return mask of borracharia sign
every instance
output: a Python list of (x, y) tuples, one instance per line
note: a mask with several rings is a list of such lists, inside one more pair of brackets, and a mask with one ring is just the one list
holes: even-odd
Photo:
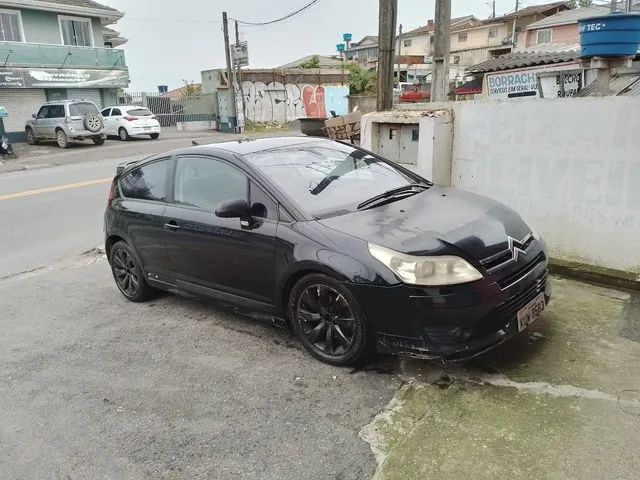
[(129, 75), (127, 70), (105, 70), (83, 69), (61, 69), (39, 68), (0, 68), (0, 88), (90, 88), (129, 87)]

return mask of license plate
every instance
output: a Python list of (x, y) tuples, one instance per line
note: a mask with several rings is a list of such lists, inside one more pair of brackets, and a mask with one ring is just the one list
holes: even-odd
[(534, 322), (541, 314), (544, 310), (546, 306), (544, 295), (542, 293), (517, 312), (518, 328), (519, 332), (521, 332)]
[(146, 130), (150, 130), (152, 128), (150, 127), (143, 127), (145, 131)]

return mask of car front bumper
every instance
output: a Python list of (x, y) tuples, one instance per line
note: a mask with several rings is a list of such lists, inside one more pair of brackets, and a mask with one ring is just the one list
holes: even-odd
[(502, 289), (499, 284), (487, 279), (469, 284), (442, 288), (415, 287), (406, 285), (380, 286), (348, 284), (347, 286), (357, 298), (366, 315), (369, 326), (374, 332), (377, 352), (391, 353), (451, 361), (467, 359), (496, 347), (518, 333), (517, 316), (518, 311), (542, 293), (547, 304), (551, 296), (546, 260), (540, 263), (518, 282)]

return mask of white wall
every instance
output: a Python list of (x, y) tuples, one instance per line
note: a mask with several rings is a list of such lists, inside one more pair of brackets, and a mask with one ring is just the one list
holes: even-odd
[(640, 273), (640, 98), (608, 97), (598, 98), (490, 102), (457, 104), (455, 108), (452, 185), (492, 197), (514, 208), (546, 238), (553, 257), (583, 262), (604, 267)]

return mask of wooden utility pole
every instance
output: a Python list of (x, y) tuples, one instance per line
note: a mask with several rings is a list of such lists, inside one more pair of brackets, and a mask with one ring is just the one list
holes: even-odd
[(493, 0), (492, 3), (492, 19), (495, 19), (496, 17), (496, 5), (495, 0)]
[(391, 110), (393, 106), (393, 80), (395, 48), (395, 38), (397, 14), (397, 0), (379, 0), (379, 46), (378, 69), (377, 92), (377, 110), (382, 111)]
[(631, 12), (632, 4), (632, 0), (626, 0), (626, 12)]
[(401, 23), (399, 26), (398, 47), (398, 60), (397, 81), (398, 87), (400, 86), (401, 76), (401, 61), (402, 51), (402, 47), (403, 37), (402, 39), (403, 27)]
[(449, 87), (449, 67), (450, 43), (451, 0), (436, 0), (435, 7), (436, 8), (434, 25), (435, 29), (434, 34), (434, 51), (432, 68), (431, 101), (435, 102), (447, 100)]
[(616, 12), (617, 10), (617, 4), (618, 0), (612, 0), (611, 2), (611, 6), (610, 8), (612, 13)]
[(228, 97), (228, 126), (231, 132), (235, 130), (236, 122), (235, 98), (233, 82), (233, 73), (231, 59), (227, 12), (223, 12), (223, 28), (225, 49), (227, 73), (227, 80), (229, 88)]

